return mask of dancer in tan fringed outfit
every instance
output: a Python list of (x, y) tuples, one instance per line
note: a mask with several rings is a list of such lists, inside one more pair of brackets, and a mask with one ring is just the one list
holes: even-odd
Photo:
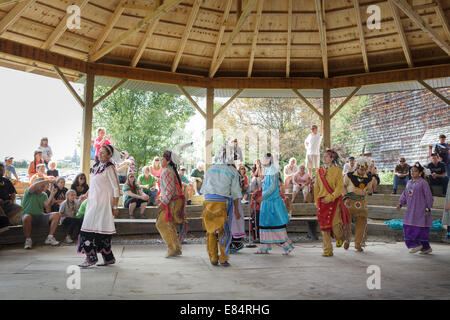
[[(367, 221), (368, 215), (366, 197), (372, 186), (372, 176), (367, 171), (370, 165), (370, 159), (365, 157), (360, 157), (356, 162), (356, 170), (348, 173), (344, 175), (344, 186), (346, 190), (346, 193), (344, 197), (344, 202), (355, 224), (355, 250), (362, 252), (365, 245), (365, 241), (367, 237)], [(349, 249), (349, 243), (351, 239), (347, 239), (344, 243), (344, 248)]]
[(161, 159), (161, 164), (163, 168), (159, 182), (161, 191), (158, 207), (160, 211), (156, 224), (156, 226), (161, 236), (168, 248), (166, 258), (173, 256), (177, 256), (182, 254), (181, 246), (178, 237), (174, 223), (182, 223), (185, 218), (184, 216), (185, 200), (182, 190), (181, 180), (177, 172), (177, 168), (176, 167), (179, 162), (178, 156), (173, 152), (169, 150), (166, 150)]
[(344, 191), (343, 185), (342, 170), (335, 166), (338, 160), (338, 156), (336, 152), (332, 150), (327, 150), (323, 156), (323, 160), (324, 166), (319, 169), (315, 179), (314, 190), (314, 197), (317, 208), (317, 213), (323, 240), (323, 256), (333, 256), (333, 247), (331, 241), (332, 237), (336, 239), (336, 246), (341, 247), (344, 239), (348, 238), (349, 234), (349, 220), (348, 211), (343, 202), (342, 194)]

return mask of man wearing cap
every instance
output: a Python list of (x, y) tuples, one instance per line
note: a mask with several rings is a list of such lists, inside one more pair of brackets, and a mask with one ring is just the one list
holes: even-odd
[(409, 177), (410, 173), (410, 168), (406, 161), (404, 157), (400, 158), (399, 163), (395, 168), (394, 172), (393, 185), (393, 189), (392, 194), (396, 194), (397, 190), (397, 187), (399, 184), (406, 185), (410, 179)]
[(25, 190), (22, 203), (23, 207), (22, 219), (23, 229), (26, 239), (24, 249), (32, 249), (32, 243), (31, 234), (33, 226), (49, 227), (50, 229), (47, 239), (45, 240), (45, 244), (54, 246), (60, 243), (54, 238), (54, 234), (58, 225), (60, 217), (60, 213), (56, 212), (52, 213), (44, 213), (45, 209), (50, 210), (51, 203), (57, 190), (56, 186), (52, 186), (50, 196), (49, 198), (45, 192), (47, 188), (48, 184), (54, 182), (51, 180), (46, 180), (39, 178), (35, 180), (34, 184)]
[(442, 187), (442, 195), (444, 196), (446, 195), (447, 187), (449, 181), (449, 177), (447, 176), (446, 167), (445, 163), (439, 161), (439, 157), (438, 154), (434, 153), (432, 155), (431, 153), (432, 162), (430, 162), (427, 166), (431, 173), (429, 177), (429, 182), (430, 186), (435, 185), (441, 185)]
[[(14, 183), (19, 182), (21, 182), (20, 181), (17, 174), (15, 170), (15, 168), (12, 164), (14, 158), (12, 156), (8, 156), (6, 157), (5, 158), (5, 178), (7, 178), (13, 182)], [(13, 174), (14, 175), (16, 179), (15, 180), (17, 181), (14, 182), (12, 178)]]
[(9, 220), (22, 211), (22, 207), (16, 204), (15, 203), (16, 191), (13, 185), (9, 179), (3, 177), (5, 170), (4, 164), (0, 162), (0, 232), (5, 231), (9, 228)]
[(435, 144), (433, 148), (433, 153), (434, 153), (438, 154), (441, 159), (441, 160), (446, 166), (446, 168), (447, 176), (450, 177), (450, 148), (449, 144), (445, 142), (447, 137), (443, 134), (442, 133), (439, 137), (440, 142)]
[(355, 171), (356, 167), (355, 164), (355, 158), (351, 156), (348, 159), (349, 162), (344, 164), (343, 171), (343, 175), (346, 175), (347, 173)]

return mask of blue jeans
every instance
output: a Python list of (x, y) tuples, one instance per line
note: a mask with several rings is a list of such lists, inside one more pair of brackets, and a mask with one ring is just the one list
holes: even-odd
[(152, 190), (145, 191), (143, 192), (149, 196), (149, 203), (147, 204), (153, 203), (154, 205), (155, 201), (155, 198), (158, 192), (158, 191), (156, 188), (153, 192)]
[(447, 186), (449, 181), (449, 177), (447, 176), (445, 176), (441, 178), (435, 178), (437, 179), (431, 178), (430, 179), (430, 185), (441, 185), (442, 187), (442, 194), (445, 195), (447, 190)]
[(400, 184), (405, 185), (407, 184), (409, 180), (409, 176), (404, 177), (406, 178), (401, 178), (396, 175), (394, 175), (393, 184), (393, 189), (396, 190), (398, 185)]
[(450, 178), (450, 162), (446, 164), (446, 168), (447, 176), (448, 177)]

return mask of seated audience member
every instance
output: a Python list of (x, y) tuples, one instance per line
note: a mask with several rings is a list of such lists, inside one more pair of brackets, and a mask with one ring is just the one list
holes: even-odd
[(195, 181), (195, 183), (193, 184), (195, 195), (198, 195), (202, 185), (204, 177), (205, 172), (204, 171), (204, 165), (202, 162), (198, 162), (196, 168), (191, 173), (191, 180)]
[(121, 154), (121, 158), (122, 162), (121, 163), (117, 165), (117, 171), (118, 175), (119, 183), (122, 184), (126, 182), (127, 176), (129, 172), (129, 170), (132, 164), (131, 160), (127, 160), (126, 158), (126, 154), (122, 152)]
[(349, 172), (353, 172), (356, 168), (355, 162), (355, 158), (353, 157), (349, 157), (348, 159), (348, 163), (345, 163), (342, 171), (343, 175), (347, 174)]
[(127, 173), (135, 173), (135, 158), (130, 155), (129, 155), (128, 151), (124, 150), (122, 152), (123, 156), (123, 160), (128, 162), (130, 164)]
[(60, 243), (53, 237), (59, 222), (60, 214), (59, 212), (49, 213), (44, 213), (44, 208), (50, 209), (50, 204), (56, 192), (56, 188), (51, 189), (50, 199), (45, 192), (44, 192), (48, 185), (54, 183), (50, 180), (44, 180), (38, 181), (38, 180), (32, 185), (26, 189), (24, 195), (22, 203), (23, 207), (22, 220), (24, 234), (26, 239), (24, 249), (32, 249), (32, 241), (31, 237), (32, 227), (49, 227), (49, 233), (45, 243), (46, 244), (54, 246)]
[(63, 226), (66, 235), (64, 242), (67, 243), (73, 243), (72, 237), (76, 239), (80, 231), (82, 219), (77, 217), (79, 199), (76, 199), (76, 194), (75, 190), (68, 190), (64, 197), (67, 199), (62, 202), (59, 209), (59, 213), (61, 214), (60, 222)]
[(138, 176), (138, 183), (141, 187), (143, 190), (143, 192), (149, 196), (149, 205), (152, 206), (155, 204), (156, 200), (156, 196), (158, 192), (156, 188), (156, 178), (151, 175), (150, 172), (150, 166), (144, 166), (142, 170), (142, 174)]
[(194, 188), (193, 186), (194, 182), (189, 181), (188, 177), (186, 175), (186, 168), (184, 167), (180, 167), (179, 174), (182, 184), (183, 192), (187, 201), (187, 205), (191, 205), (192, 203), (192, 197), (194, 192)]
[(158, 156), (154, 157), (154, 158), (150, 167), (151, 173), (157, 180), (157, 183), (161, 175), (162, 169), (160, 159)]
[(54, 185), (57, 191), (56, 192), (54, 196), (54, 198), (51, 204), (51, 212), (58, 212), (60, 208), (60, 206), (66, 199), (66, 194), (68, 190), (65, 186), (65, 179), (61, 177), (56, 180), (56, 181)]
[(38, 150), (34, 151), (34, 159), (30, 164), (28, 170), (28, 176), (30, 180), (31, 178), (31, 177), (37, 173), (37, 165), (42, 164), (44, 164), (44, 160), (42, 158), (42, 150)]
[(37, 173), (32, 176), (30, 180), (30, 185), (32, 185), (34, 183), (35, 179), (39, 178), (47, 180), (55, 180), (55, 177), (51, 176), (50, 177), (46, 175), (45, 170), (46, 170), (45, 165), (46, 164), (38, 164), (37, 167)]
[(397, 190), (397, 186), (401, 184), (406, 185), (410, 179), (409, 174), (410, 176), (410, 168), (408, 164), (406, 162), (405, 158), (401, 157), (399, 161), (399, 164), (395, 167), (393, 181), (393, 189), (392, 194), (396, 194)]
[(17, 193), (11, 181), (3, 176), (5, 171), (5, 165), (0, 162), (0, 228), (3, 232), (7, 230), (9, 225), (9, 220), (18, 214), (22, 212), (22, 207), (15, 203), (16, 193)]
[(429, 178), (429, 180), (430, 186), (435, 185), (441, 185), (442, 187), (442, 195), (446, 195), (447, 186), (449, 181), (446, 170), (446, 164), (440, 161), (439, 162), (439, 158), (438, 154), (434, 153), (431, 156), (432, 162), (429, 163), (427, 167), (430, 170), (431, 174), (428, 178)]
[(42, 158), (46, 167), (47, 169), (48, 167), (48, 165), (51, 160), (51, 158), (53, 155), (51, 147), (48, 144), (48, 139), (47, 137), (43, 137), (40, 142), (40, 146), (37, 149), (42, 151)]
[(302, 191), (303, 195), (304, 202), (306, 202), (307, 196), (311, 190), (310, 186), (311, 184), (311, 178), (307, 172), (306, 173), (306, 168), (303, 164), (299, 166), (299, 170), (295, 175), (293, 181), (294, 185), (293, 189), (292, 202), (294, 202), (295, 198), (299, 191)]
[(240, 175), (240, 184), (243, 197), (241, 201), (241, 203), (245, 204), (249, 203), (248, 199), (249, 195), (249, 181), (246, 172), (247, 172), (245, 167), (244, 164), (240, 164), (239, 166), (239, 170), (238, 171)]
[(292, 180), (294, 176), (298, 171), (298, 168), (296, 164), (296, 160), (295, 158), (291, 158), (289, 161), (289, 164), (284, 167), (284, 185), (286, 190), (287, 190), (292, 182)]
[(124, 207), (129, 209), (129, 217), (133, 219), (133, 213), (136, 207), (140, 207), (140, 216), (144, 218), (144, 213), (149, 199), (149, 195), (145, 194), (139, 184), (137, 184), (134, 173), (129, 173), (126, 181), (124, 185), (122, 190), (124, 195)]
[(440, 159), (446, 166), (447, 176), (450, 176), (450, 145), (444, 141), (446, 141), (446, 136), (442, 133), (439, 137), (439, 143), (436, 143), (433, 147), (433, 153), (435, 153), (439, 155)]
[(87, 193), (89, 189), (89, 187), (87, 183), (86, 175), (83, 173), (79, 173), (75, 178), (71, 186), (71, 189), (76, 191), (77, 195), (77, 198)]
[(81, 196), (78, 200), (79, 200), (78, 204), (79, 203), (81, 202), (81, 206), (80, 204), (78, 211), (76, 215), (76, 218), (80, 218), (81, 220), (81, 226), (83, 220), (86, 208), (87, 203), (87, 199), (83, 199)]
[(281, 172), (279, 172), (279, 191), (281, 198), (282, 198), (290, 218), (291, 218), (292, 213), (291, 206), (291, 199), (285, 195), (285, 185), (282, 180), (281, 177)]
[(251, 182), (250, 188), (250, 192), (253, 192), (258, 189), (262, 187), (262, 181), (264, 177), (260, 159), (257, 159), (251, 169), (252, 173), (251, 175), (251, 179), (250, 184)]
[(368, 172), (371, 173), (372, 177), (372, 189), (369, 195), (373, 194), (371, 193), (377, 194), (377, 187), (380, 183), (380, 179), (378, 175), (377, 166), (376, 168), (375, 163), (373, 159), (371, 162), (370, 168), (369, 166)]
[[(12, 165), (14, 157), (8, 156), (6, 157), (5, 158), (5, 178), (9, 179), (13, 184), (20, 182), (19, 178), (17, 174), (14, 166)], [(13, 180), (13, 175), (16, 178), (14, 179)]]
[(47, 170), (47, 176), (52, 176), (56, 178), (60, 177), (59, 176), (59, 172), (60, 171), (56, 170), (56, 162), (54, 161), (50, 161), (48, 165), (49, 166), (49, 170)]

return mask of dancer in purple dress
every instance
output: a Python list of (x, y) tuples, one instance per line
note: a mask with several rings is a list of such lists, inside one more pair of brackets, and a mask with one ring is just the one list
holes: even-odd
[(412, 178), (407, 184), (400, 198), (397, 210), (400, 210), (402, 206), (406, 205), (407, 209), (403, 221), (404, 237), (406, 246), (408, 247), (410, 253), (415, 253), (419, 251), (422, 254), (427, 254), (432, 252), (429, 242), (429, 230), (432, 225), (431, 210), (433, 203), (433, 197), (428, 183), (423, 179), (424, 169), (419, 162), (417, 162), (411, 169), (411, 174)]

